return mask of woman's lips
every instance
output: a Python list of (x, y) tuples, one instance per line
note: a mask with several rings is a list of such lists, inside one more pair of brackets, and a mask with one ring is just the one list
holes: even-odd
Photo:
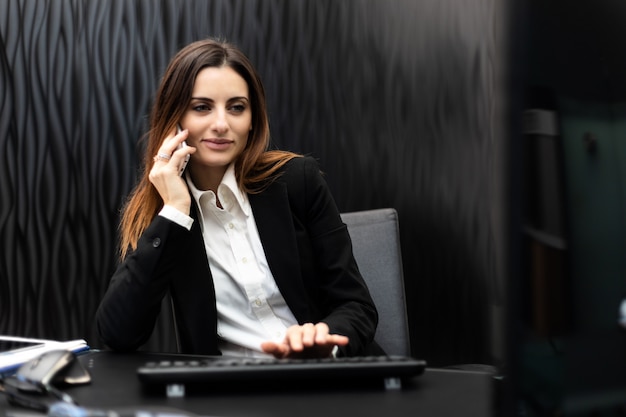
[(222, 150), (226, 148), (227, 148), (233, 144), (233, 141), (228, 139), (222, 138), (213, 138), (209, 139), (203, 139), (202, 141), (208, 148), (216, 150)]

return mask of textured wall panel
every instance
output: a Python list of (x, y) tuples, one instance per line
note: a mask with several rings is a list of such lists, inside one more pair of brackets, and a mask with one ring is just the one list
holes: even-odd
[(170, 1), (2, 0), (0, 4), (0, 261), (0, 333), (60, 338), (84, 337), (97, 346), (91, 320), (115, 263), (115, 241), (119, 207), (134, 183), (151, 95), (169, 58), (182, 45), (205, 36), (222, 36), (240, 45), (257, 65), (267, 87), (273, 141), (280, 147), (319, 157), (342, 211), (390, 206), (399, 210), (414, 352), (436, 363), (490, 361), (490, 310), (500, 302), (498, 278), (501, 232), (502, 135), (500, 131), (502, 82), (500, 76), (506, 59), (496, 28), (502, 13), (494, 0), (358, 0)]

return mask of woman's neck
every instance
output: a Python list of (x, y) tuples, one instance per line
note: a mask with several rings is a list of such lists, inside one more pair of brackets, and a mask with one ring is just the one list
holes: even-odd
[(198, 190), (204, 191), (211, 190), (217, 195), (217, 189), (221, 182), (228, 167), (209, 167), (205, 166), (199, 167), (189, 166), (191, 179)]

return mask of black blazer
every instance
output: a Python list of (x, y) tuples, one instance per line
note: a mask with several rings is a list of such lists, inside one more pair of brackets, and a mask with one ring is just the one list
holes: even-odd
[[(329, 325), (330, 332), (348, 336), (350, 344), (339, 349), (342, 355), (383, 354), (373, 340), (378, 318), (375, 307), (354, 259), (349, 234), (315, 160), (307, 157), (293, 159), (285, 165), (280, 176), (260, 193), (248, 195), (270, 269), (285, 300), (300, 324), (323, 321)], [(97, 327), (103, 342), (112, 349), (125, 351), (137, 349), (148, 339), (153, 330), (164, 295), (171, 293), (180, 344), (183, 353), (204, 354), (218, 354), (217, 323), (214, 288), (197, 214), (197, 208), (192, 204), (191, 216), (196, 219), (190, 231), (160, 216), (156, 217), (140, 238), (138, 246), (118, 267), (96, 314)]]

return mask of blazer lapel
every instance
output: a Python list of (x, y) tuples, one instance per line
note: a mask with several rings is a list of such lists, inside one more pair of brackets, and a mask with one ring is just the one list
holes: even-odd
[(300, 322), (308, 321), (310, 313), (308, 306), (306, 293), (302, 279), (300, 260), (298, 249), (298, 242), (291, 209), (285, 184), (279, 181), (274, 181), (269, 187), (259, 194), (250, 194), (249, 198), (261, 240), (270, 269), (280, 291), (291, 310)]

